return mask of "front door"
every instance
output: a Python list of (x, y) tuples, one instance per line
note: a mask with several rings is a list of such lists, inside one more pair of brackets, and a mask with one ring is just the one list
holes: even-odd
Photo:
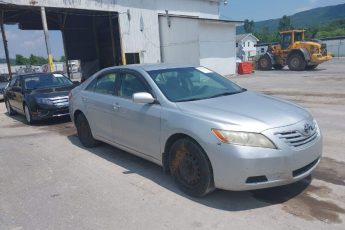
[(82, 99), (84, 103), (84, 107), (86, 112), (86, 118), (88, 119), (93, 135), (101, 137), (110, 141), (112, 141), (112, 118), (116, 115), (114, 107), (115, 82), (116, 82), (118, 78), (118, 74), (115, 70), (110, 72), (106, 72), (102, 74), (98, 77), (94, 79), (82, 93)]
[(161, 161), (160, 137), (161, 115), (161, 107), (158, 103), (152, 104), (142, 104), (134, 103), (132, 99), (133, 94), (139, 92), (148, 92), (152, 94), (152, 92), (144, 77), (135, 71), (123, 70), (119, 87), (116, 99), (116, 105), (118, 109), (117, 115), (113, 117), (114, 134), (114, 140), (118, 143), (126, 147), (134, 150), (140, 153)]

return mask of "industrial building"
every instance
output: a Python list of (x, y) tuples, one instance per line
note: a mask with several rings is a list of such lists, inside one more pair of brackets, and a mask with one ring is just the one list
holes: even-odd
[(48, 30), (60, 30), (62, 34), (65, 55), (68, 60), (80, 60), (83, 73), (89, 76), (100, 69), (115, 65), (139, 63), (157, 63), (162, 62), (192, 64), (205, 66), (225, 75), (235, 73), (236, 66), (235, 31), (237, 21), (219, 20), (219, 7), (225, 2), (220, 0), (85, 0), (5, 0), (0, 2), (2, 20), (3, 24), (18, 24), (20, 30), (42, 30), (43, 10), (46, 15)]

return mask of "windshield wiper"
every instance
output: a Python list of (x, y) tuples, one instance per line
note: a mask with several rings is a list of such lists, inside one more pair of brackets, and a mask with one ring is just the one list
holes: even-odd
[(225, 92), (223, 93), (217, 94), (210, 97), (208, 98), (214, 98), (218, 97), (231, 95), (236, 94), (241, 92)]

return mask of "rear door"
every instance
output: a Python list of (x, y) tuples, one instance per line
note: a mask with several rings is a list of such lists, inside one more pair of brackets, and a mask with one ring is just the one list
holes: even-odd
[(99, 136), (110, 141), (112, 140), (112, 119), (115, 114), (114, 104), (115, 84), (118, 79), (118, 72), (115, 70), (103, 73), (98, 77), (91, 82), (88, 86), (82, 93), (82, 100), (84, 104), (85, 112), (91, 128), (93, 135)]
[(12, 94), (12, 98), (10, 102), (12, 107), (16, 110), (22, 113), (24, 113), (23, 104), (23, 99), (24, 97), (23, 92), (22, 79), (21, 77), (17, 77), (11, 90)]
[(116, 103), (117, 111), (116, 116), (113, 117), (113, 124), (114, 130), (113, 134), (115, 142), (116, 142), (145, 155), (156, 159), (161, 160), (160, 139), (161, 113), (161, 107), (159, 103), (151, 104), (138, 104), (133, 102), (132, 97), (134, 93), (141, 92), (148, 92), (152, 94), (152, 91), (143, 76), (135, 71), (127, 70), (123, 70), (121, 76), (118, 92), (118, 97), (116, 97)]

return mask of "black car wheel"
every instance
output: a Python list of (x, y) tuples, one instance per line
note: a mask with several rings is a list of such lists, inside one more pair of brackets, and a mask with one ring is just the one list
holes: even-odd
[(31, 112), (28, 106), (25, 104), (24, 107), (24, 112), (26, 120), (28, 124), (32, 124), (33, 123), (32, 118)]
[(16, 114), (16, 113), (12, 108), (8, 100), (5, 100), (5, 103), (8, 115), (10, 115), (11, 116)]
[(78, 136), (83, 146), (90, 148), (94, 147), (99, 144), (99, 141), (98, 141), (94, 139), (88, 122), (86, 118), (83, 114), (79, 114), (77, 117), (76, 121), (76, 125)]
[(214, 190), (213, 175), (211, 165), (205, 153), (201, 147), (194, 141), (188, 138), (184, 138), (175, 142), (172, 146), (170, 150), (169, 157), (169, 165), (170, 171), (176, 183), (181, 190), (187, 194), (191, 196), (200, 197), (204, 196), (210, 192)]

